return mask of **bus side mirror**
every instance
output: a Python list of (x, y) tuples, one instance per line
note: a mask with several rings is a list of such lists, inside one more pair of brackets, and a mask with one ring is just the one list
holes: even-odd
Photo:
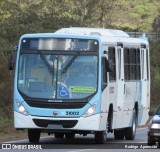
[(18, 47), (16, 46), (14, 46), (12, 50), (12, 52), (8, 60), (8, 69), (10, 70), (14, 70), (14, 68), (16, 60)]
[(107, 72), (112, 72), (113, 70), (113, 60), (109, 59), (108, 61), (107, 59)]
[(11, 54), (8, 60), (8, 70), (13, 70), (14, 68), (13, 58), (13, 54)]

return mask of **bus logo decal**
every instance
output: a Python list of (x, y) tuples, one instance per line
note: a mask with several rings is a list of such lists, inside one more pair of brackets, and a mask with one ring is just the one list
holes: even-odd
[(55, 115), (58, 115), (58, 113), (59, 112), (55, 111), (54, 110), (53, 115), (57, 116)]

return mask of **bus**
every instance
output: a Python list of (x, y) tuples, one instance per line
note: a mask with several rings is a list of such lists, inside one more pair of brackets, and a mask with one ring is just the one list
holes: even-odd
[(105, 143), (108, 133), (114, 133), (114, 138), (120, 140), (134, 140), (136, 133), (136, 127), (145, 124), (148, 119), (148, 113), (150, 106), (150, 73), (149, 44), (147, 39), (144, 35), (139, 38), (132, 38), (126, 33), (120, 30), (97, 28), (73, 27), (69, 28), (63, 28), (53, 33), (26, 34), (21, 36), (15, 56), (10, 61), (10, 70), (14, 69), (14, 91), (13, 95), (14, 105), (14, 127), (18, 130), (22, 130), (27, 129), (29, 142), (39, 142), (41, 133), (45, 132), (49, 135), (54, 134), (55, 138), (74, 138), (77, 133), (85, 136), (89, 134), (94, 134), (95, 143), (101, 144)]

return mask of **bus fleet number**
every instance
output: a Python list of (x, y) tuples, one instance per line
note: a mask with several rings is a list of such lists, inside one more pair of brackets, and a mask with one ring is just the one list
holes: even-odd
[(77, 111), (66, 111), (66, 115), (79, 115), (79, 112)]

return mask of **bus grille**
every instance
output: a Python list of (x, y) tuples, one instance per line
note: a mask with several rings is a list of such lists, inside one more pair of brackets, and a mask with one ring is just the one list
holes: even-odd
[(31, 101), (27, 101), (27, 104), (32, 107), (44, 108), (57, 109), (77, 109), (82, 108), (87, 104), (84, 102), (80, 102), (82, 103), (78, 102), (70, 102), (56, 103), (44, 102), (40, 102), (36, 101), (38, 102)]
[(33, 119), (33, 122), (39, 127), (46, 127), (50, 124), (57, 125), (62, 125), (64, 129), (65, 128), (72, 128), (77, 124), (78, 120), (52, 120), (38, 119)]

